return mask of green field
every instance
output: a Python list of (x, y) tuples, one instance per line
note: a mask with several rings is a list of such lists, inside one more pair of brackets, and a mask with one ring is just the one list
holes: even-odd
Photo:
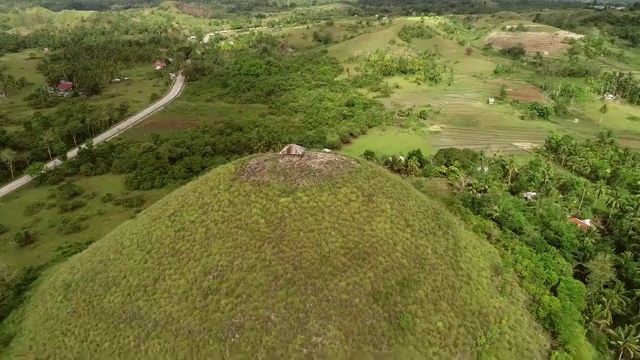
[[(135, 210), (101, 202), (101, 197), (108, 193), (118, 197), (125, 193), (123, 176), (113, 175), (69, 179), (86, 191), (75, 199), (84, 202), (85, 206), (73, 212), (62, 213), (59, 206), (63, 201), (58, 200), (55, 195), (56, 186), (28, 186), (2, 198), (0, 209), (0, 223), (10, 228), (7, 233), (0, 235), (0, 263), (15, 268), (45, 264), (57, 255), (60, 247), (78, 242), (93, 241), (100, 239), (118, 225), (135, 215)], [(33, 244), (23, 248), (18, 247), (12, 239), (17, 230), (28, 229), (34, 233), (35, 240)], [(81, 231), (68, 234), (62, 233), (63, 217), (73, 221), (80, 219)], [(146, 200), (144, 207), (149, 206), (167, 193), (170, 189), (164, 189), (144, 193)], [(127, 196), (139, 194), (141, 192), (131, 192)]]
[(420, 149), (425, 155), (434, 152), (428, 140), (429, 134), (423, 129), (419, 130), (397, 129), (390, 127), (370, 131), (369, 133), (354, 140), (352, 144), (345, 145), (340, 152), (352, 156), (361, 156), (365, 150), (370, 150), (375, 152), (377, 156), (384, 155), (404, 154), (411, 150)]
[[(492, 356), (499, 358), (545, 358), (551, 341), (527, 310), (527, 298), (492, 246), (469, 231), (437, 201), (426, 198), (408, 184), (378, 166), (330, 154), (306, 153), (302, 160), (280, 159), (271, 155), (242, 160), (217, 169), (169, 195), (65, 263), (43, 280), (20, 316), (12, 319), (16, 332), (8, 354), (11, 358), (36, 354), (49, 358), (70, 353), (103, 354), (107, 343), (110, 358), (158, 358), (188, 353), (197, 358), (252, 354), (283, 357), (314, 354), (322, 357), (373, 356), (382, 352), (404, 358), (438, 358)], [(485, 346), (479, 339), (491, 337)]]

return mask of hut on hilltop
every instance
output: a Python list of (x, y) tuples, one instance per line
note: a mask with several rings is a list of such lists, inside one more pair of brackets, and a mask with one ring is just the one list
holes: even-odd
[(304, 154), (305, 148), (301, 146), (294, 144), (289, 144), (284, 147), (279, 153), (279, 155), (302, 156)]

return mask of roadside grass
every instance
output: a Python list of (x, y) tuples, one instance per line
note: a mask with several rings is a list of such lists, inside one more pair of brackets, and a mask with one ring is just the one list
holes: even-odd
[(362, 156), (365, 150), (370, 150), (375, 152), (377, 156), (388, 155), (396, 155), (405, 154), (409, 151), (419, 149), (426, 155), (432, 153), (433, 150), (428, 141), (428, 134), (423, 130), (401, 129), (389, 126), (382, 128), (370, 130), (367, 134), (359, 137), (343, 147), (339, 152), (352, 156)]
[(90, 98), (95, 104), (103, 106), (108, 104), (117, 105), (125, 100), (130, 103), (130, 110), (133, 114), (149, 106), (152, 102), (150, 98), (152, 93), (156, 93), (162, 98), (168, 90), (171, 83), (167, 74), (163, 73), (163, 78), (157, 76), (151, 64), (140, 65), (130, 69), (121, 70), (120, 79), (127, 77), (131, 80), (119, 83), (111, 83), (105, 87), (101, 94)]
[[(92, 177), (81, 177), (71, 180), (86, 191), (72, 200), (84, 201), (87, 205), (70, 213), (62, 213), (58, 206), (61, 201), (49, 195), (57, 186), (27, 186), (2, 198), (0, 208), (0, 223), (9, 228), (7, 233), (0, 235), (0, 263), (18, 268), (43, 264), (56, 257), (59, 247), (75, 242), (96, 241), (108, 233), (115, 227), (135, 215), (135, 210), (102, 202), (100, 198), (108, 192), (117, 197), (124, 193), (124, 176), (114, 175), (103, 175)], [(24, 248), (18, 247), (13, 240), (14, 233), (26, 227), (35, 234), (35, 242)], [(60, 228), (63, 217), (73, 220), (87, 218), (80, 223), (84, 230), (69, 234), (62, 234)], [(167, 193), (169, 189), (161, 189), (144, 192), (131, 192), (130, 195), (144, 194), (146, 200), (144, 207), (149, 206)]]
[[(218, 168), (177, 190), (49, 273), (32, 293), (24, 308), (9, 320), (17, 331), (7, 355), (13, 359), (34, 353), (47, 358), (69, 353), (95, 355), (108, 351), (112, 358), (160, 358), (188, 353), (197, 358), (255, 355), (295, 358), (312, 354), (328, 358), (369, 357), (384, 352), (398, 358), (477, 358), (546, 358), (551, 340), (528, 311), (528, 299), (511, 270), (502, 264), (497, 250), (489, 242), (474, 235), (439, 202), (426, 197), (398, 177), (373, 164), (362, 161), (329, 178), (315, 175), (352, 161), (332, 154), (330, 169), (317, 162), (302, 172), (297, 171), (298, 161), (281, 161), (272, 158), (271, 177), (252, 177), (258, 173), (248, 172), (247, 159)], [(314, 180), (313, 184), (291, 185), (298, 175)]]

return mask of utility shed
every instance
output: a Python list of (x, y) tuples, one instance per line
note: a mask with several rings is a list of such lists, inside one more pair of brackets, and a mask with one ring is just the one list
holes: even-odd
[(294, 144), (289, 144), (284, 147), (279, 153), (281, 155), (287, 155), (302, 156), (305, 150), (305, 148), (301, 146)]

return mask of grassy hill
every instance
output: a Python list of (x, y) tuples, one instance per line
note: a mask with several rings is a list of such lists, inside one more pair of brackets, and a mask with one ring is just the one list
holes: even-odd
[(16, 332), (8, 351), (9, 357), (95, 357), (118, 358), (215, 357), (224, 354), (294, 357), (313, 356), (340, 358), (384, 353), (401, 358), (467, 358), (482, 353), (500, 358), (546, 359), (551, 342), (526, 309), (527, 300), (491, 245), (473, 236), (454, 216), (443, 211), (443, 206), (377, 166), (332, 154), (307, 153), (301, 161), (283, 161), (270, 154), (227, 164), (177, 190), (54, 270), (34, 292), (21, 313), (12, 319)]

